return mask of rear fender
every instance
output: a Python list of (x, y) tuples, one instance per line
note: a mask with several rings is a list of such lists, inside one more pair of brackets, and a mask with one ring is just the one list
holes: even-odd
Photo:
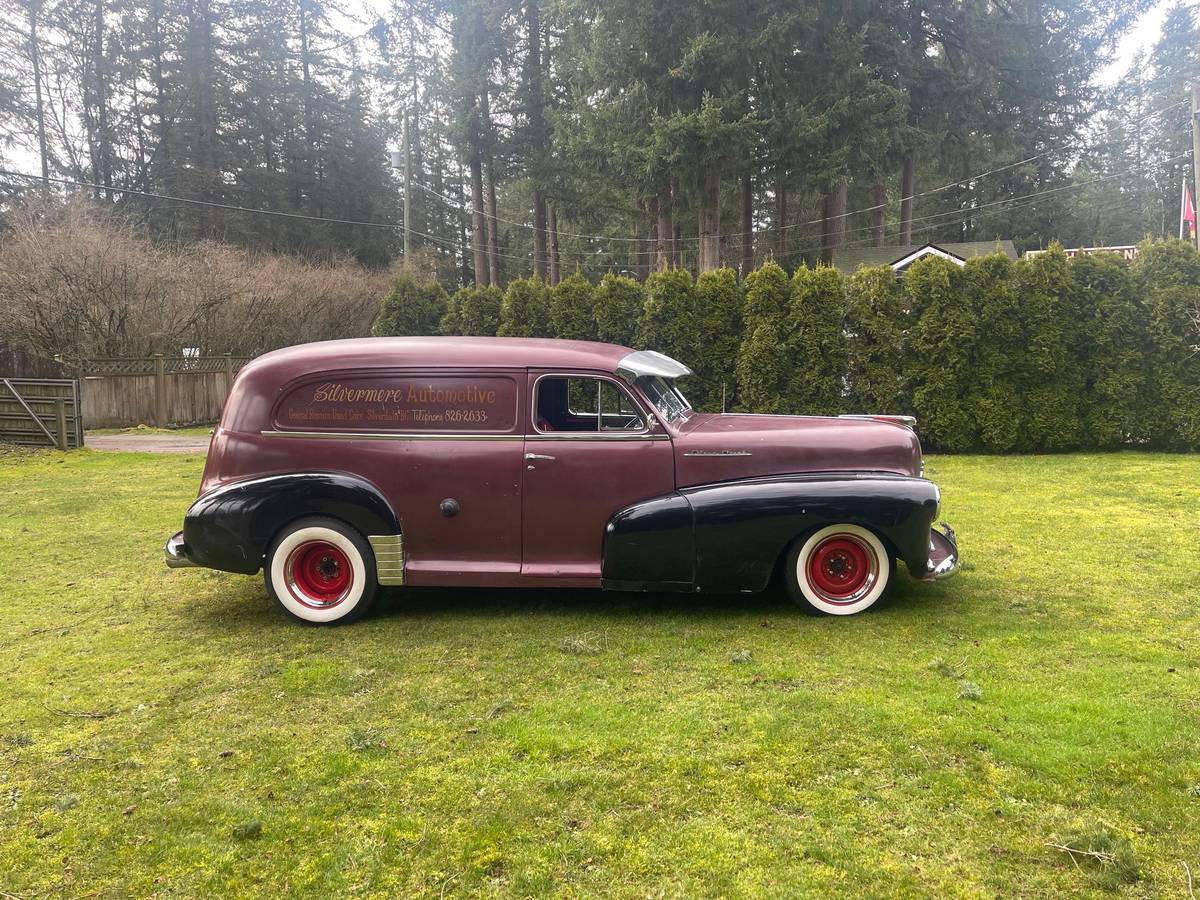
[(364, 479), (341, 473), (312, 472), (275, 475), (228, 483), (202, 495), (194, 502), (185, 517), (183, 535), (189, 558), (200, 566), (252, 575), (262, 567), (264, 556), (271, 542), (289, 522), (312, 516), (325, 516), (337, 519), (353, 527), (365, 537), (401, 534), (399, 519), (380, 490)]

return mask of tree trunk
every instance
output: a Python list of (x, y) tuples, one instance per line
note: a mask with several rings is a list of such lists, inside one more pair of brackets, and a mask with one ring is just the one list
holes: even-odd
[[(682, 268), (684, 264), (684, 245), (682, 231), (682, 224), (678, 217), (673, 215), (674, 230), (672, 237), (672, 253), (673, 265), (677, 268)], [(672, 205), (680, 195), (679, 183), (677, 178), (672, 178), (671, 187)]]
[[(162, 17), (164, 0), (152, 0), (150, 5), (151, 33), (151, 77), (155, 92), (155, 113), (157, 120), (157, 130), (158, 144), (156, 151), (161, 160), (162, 182), (168, 195), (174, 192), (174, 175), (171, 142), (171, 130), (167, 105), (167, 95), (163, 61)], [(167, 211), (168, 221), (168, 237), (173, 240), (176, 234), (176, 217), (173, 206), (169, 206)]]
[(775, 204), (775, 220), (776, 244), (775, 248), (776, 260), (780, 265), (784, 264), (789, 254), (789, 246), (787, 222), (787, 186), (785, 172), (779, 171), (776, 177)]
[(660, 187), (657, 202), (657, 218), (656, 257), (655, 268), (659, 271), (664, 271), (670, 268), (672, 264), (674, 226), (672, 220), (672, 201), (669, 182), (664, 181)]
[(535, 187), (533, 191), (534, 229), (534, 276), (546, 280), (548, 267), (547, 226), (544, 194), (540, 188)]
[(488, 282), (487, 257), (485, 243), (485, 230), (483, 210), (484, 196), (480, 149), (476, 140), (470, 151), (469, 167), (471, 180), (472, 201), (471, 230), (475, 287), (484, 287)]
[(912, 244), (913, 195), (915, 191), (915, 157), (910, 152), (903, 160), (901, 183), (900, 228), (899, 242), (903, 247)]
[(42, 79), (38, 27), (38, 22), (42, 4), (41, 0), (30, 0), (28, 12), (30, 43), (30, 53), (35, 95), (35, 113), (37, 121), (37, 129), (39, 153), (43, 185), (48, 187), (49, 165), (45, 121), (45, 111), (42, 90)]
[[(923, 21), (923, 4), (918, 0), (912, 0), (910, 12), (910, 59), (912, 68), (908, 90), (909, 98), (909, 109), (908, 124), (915, 130), (919, 123), (919, 111), (922, 104), (922, 89), (920, 68), (925, 56), (925, 37)], [(900, 243), (905, 246), (912, 245), (913, 200), (916, 188), (915, 181), (915, 151), (911, 149), (905, 155), (902, 165), (900, 221)]]
[(644, 200), (638, 200), (638, 212), (635, 217), (633, 235), (635, 240), (632, 267), (635, 277), (640, 280), (644, 280), (648, 276), (650, 251), (647, 237), (646, 204)]
[(105, 0), (96, 0), (94, 7), (94, 32), (93, 73), (95, 80), (94, 86), (97, 110), (98, 167), (97, 180), (107, 187), (112, 188), (112, 142), (109, 127), (108, 92), (108, 78), (105, 54)]
[(557, 285), (561, 279), (561, 275), (559, 251), (559, 243), (556, 206), (552, 203), (547, 203), (547, 216), (550, 244), (549, 262), (550, 268), (550, 285)]
[(652, 218), (646, 237), (646, 256), (644, 256), (642, 281), (646, 281), (650, 274), (650, 270), (654, 269), (655, 253), (658, 252), (659, 240), (659, 221)]
[(485, 164), (487, 180), (486, 193), (486, 238), (488, 262), (488, 284), (499, 286), (498, 225), (496, 217), (497, 212), (494, 156), (492, 150), (493, 142), (490, 138), (492, 130), (490, 111), (489, 86), (485, 77), (480, 93), (480, 106), (482, 126), (485, 132), (489, 137), (486, 164)]
[(881, 180), (875, 184), (873, 195), (872, 226), (872, 246), (877, 247), (883, 246), (885, 238), (885, 228), (887, 195), (885, 183)]
[[(208, 200), (221, 200), (224, 193), (220, 188), (216, 148), (217, 113), (214, 89), (215, 79), (215, 64), (213, 42), (213, 18), (210, 0), (195, 0), (194, 6), (189, 4), (188, 49), (193, 57), (190, 67), (191, 88), (195, 93), (195, 125), (192, 152), (194, 168), (199, 177), (198, 194)], [(211, 218), (209, 208), (203, 205), (198, 212), (201, 235), (209, 236)]]
[[(461, 282), (465, 284), (469, 273), (468, 267), (472, 257), (472, 253), (469, 247), (471, 236), (470, 232), (471, 220), (465, 216), (459, 218), (459, 231), (460, 259), (461, 265)], [(458, 168), (458, 188), (464, 208), (470, 201), (470, 196), (467, 186), (467, 178), (460, 162)]]
[(841, 179), (825, 197), (823, 205), (822, 240), (822, 261), (827, 265), (831, 262), (834, 250), (845, 248), (846, 242), (846, 216), (848, 193), (848, 182)]
[(494, 162), (490, 157), (487, 164), (487, 191), (485, 199), (486, 207), (486, 234), (488, 261), (489, 283), (496, 286), (500, 286), (500, 270), (498, 240), (497, 202), (495, 172)]
[(532, 201), (534, 212), (534, 275), (544, 279), (547, 274), (547, 244), (545, 208), (545, 194), (542, 182), (546, 147), (541, 49), (540, 9), (537, 0), (529, 0), (526, 9), (526, 20), (528, 47), (526, 78), (529, 90), (529, 125), (532, 148), (531, 172), (533, 184)]
[(699, 226), (698, 272), (702, 273), (715, 270), (720, 267), (720, 175), (716, 164), (709, 164), (703, 171), (700, 195)]
[(308, 0), (298, 0), (301, 72), (302, 104), (305, 140), (304, 159), (304, 175), (305, 181), (303, 192), (310, 201), (316, 200), (316, 208), (319, 214), (321, 203), (317, 197), (316, 158), (316, 130), (313, 111), (310, 63), (308, 15)]
[(832, 222), (832, 194), (827, 194), (823, 197), (822, 204), (821, 229), (821, 262), (828, 265), (832, 256), (833, 245)]
[(743, 278), (753, 270), (754, 256), (753, 230), (754, 224), (754, 204), (753, 183), (751, 173), (747, 172), (742, 176), (741, 194), (742, 204), (741, 217), (740, 274)]
[(834, 222), (834, 245), (835, 249), (845, 248), (847, 243), (847, 226), (848, 180), (842, 180), (835, 186), (833, 206)]

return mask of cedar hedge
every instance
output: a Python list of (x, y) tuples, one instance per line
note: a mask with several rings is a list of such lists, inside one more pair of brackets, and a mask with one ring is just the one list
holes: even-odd
[(551, 288), (538, 279), (515, 280), (502, 292), (497, 288), (463, 288), (448, 299), (439, 286), (401, 275), (382, 304), (373, 334), (490, 334), (595, 339), (656, 349), (691, 365), (697, 373), (682, 385), (696, 409), (816, 414), (859, 411), (915, 414), (924, 445), (944, 451), (1009, 453), (1133, 447), (1200, 451), (1200, 252), (1181, 240), (1144, 242), (1132, 265), (1108, 255), (1068, 259), (1061, 247), (1014, 262), (1000, 254), (970, 260), (963, 268), (936, 257), (917, 261), (899, 281), (889, 268), (862, 269), (848, 277), (828, 267), (801, 268), (791, 277), (771, 260), (739, 282), (731, 269), (705, 273), (695, 279), (681, 268), (652, 273), (645, 282), (607, 274), (595, 288), (578, 273)]

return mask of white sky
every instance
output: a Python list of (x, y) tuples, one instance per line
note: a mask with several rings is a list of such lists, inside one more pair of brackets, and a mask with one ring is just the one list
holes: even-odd
[[(1174, 0), (1159, 0), (1156, 4), (1142, 16), (1134, 26), (1119, 42), (1113, 62), (1100, 71), (1096, 80), (1098, 84), (1107, 86), (1116, 82), (1126, 73), (1134, 56), (1141, 50), (1148, 53), (1158, 39), (1167, 10)], [(378, 19), (378, 0), (350, 0), (345, 7), (351, 21), (344, 26), (347, 32), (354, 32), (356, 28), (365, 27)], [(27, 172), (35, 172), (37, 168), (37, 155), (32, 147), (11, 147), (6, 155), (11, 163)], [(1190, 4), (1200, 10), (1200, 0), (1185, 0)]]
[[(1164, 19), (1172, 0), (1160, 0), (1141, 17), (1136, 24), (1120, 41), (1113, 61), (1101, 70), (1096, 83), (1106, 86), (1114, 84), (1126, 73), (1133, 58), (1139, 50), (1148, 54), (1160, 36)], [(1191, 0), (1192, 4), (1200, 5), (1200, 0)]]

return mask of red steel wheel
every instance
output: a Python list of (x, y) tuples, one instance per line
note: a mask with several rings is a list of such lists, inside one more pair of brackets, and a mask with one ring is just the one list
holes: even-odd
[(285, 564), (285, 575), (290, 593), (299, 602), (312, 608), (327, 608), (343, 601), (348, 595), (353, 583), (353, 569), (345, 551), (329, 542), (321, 540), (303, 542), (290, 553)]
[(820, 613), (835, 615), (848, 615), (864, 611), (875, 603), (882, 595), (890, 579), (892, 568), (891, 557), (879, 537), (867, 529), (857, 525), (841, 524), (825, 527), (797, 542), (789, 555), (787, 569), (789, 592), (796, 601)]
[(325, 518), (307, 518), (292, 523), (275, 539), (264, 560), (264, 579), (272, 599), (290, 617), (305, 623), (327, 625), (352, 621), (364, 614), (370, 606), (378, 588), (374, 555), (366, 538), (343, 522)]

